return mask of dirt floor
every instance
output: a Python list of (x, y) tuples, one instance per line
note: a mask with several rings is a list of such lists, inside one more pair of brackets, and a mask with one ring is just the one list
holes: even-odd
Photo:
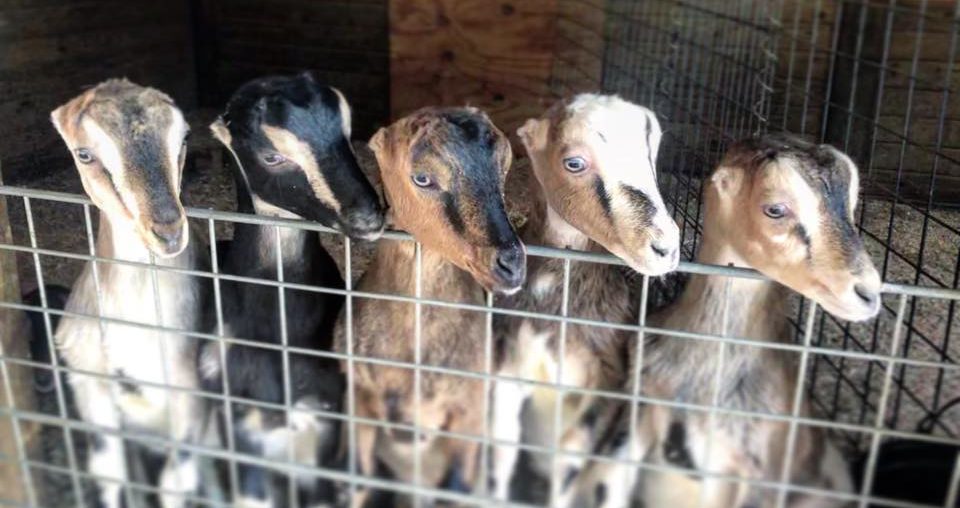
[[(960, 255), (960, 210), (936, 210), (926, 216), (909, 205), (892, 205), (886, 201), (866, 200), (857, 213), (863, 231), (865, 244), (887, 281), (928, 286), (955, 286)], [(884, 377), (883, 364), (813, 354), (806, 379), (811, 380), (814, 412), (839, 421), (873, 426)], [(960, 370), (898, 366), (895, 371), (886, 420), (897, 429), (912, 431), (936, 408), (960, 397)], [(918, 360), (956, 364), (960, 356), (960, 313), (945, 301), (926, 298), (908, 300), (908, 334), (904, 336), (905, 346), (896, 354)], [(864, 324), (845, 324), (818, 312), (812, 343), (831, 350), (850, 350), (889, 354), (898, 295), (884, 296), (885, 310), (877, 321)], [(215, 147), (191, 145), (191, 160), (184, 185), (184, 201), (187, 206), (223, 210), (234, 210), (233, 182), (228, 166), (214, 167), (213, 160), (227, 160), (214, 154)], [(82, 207), (35, 199), (31, 201), (38, 245), (44, 249), (87, 254), (89, 248)], [(511, 217), (522, 224), (530, 202), (524, 182), (528, 164), (522, 160), (517, 163), (506, 185)], [(70, 286), (82, 267), (82, 263), (64, 258), (44, 256), (41, 261), (44, 283)], [(79, 178), (71, 167), (33, 183), (32, 188), (81, 194)], [(16, 244), (30, 245), (23, 200), (10, 198), (9, 205)], [(939, 435), (960, 436), (960, 404), (941, 415), (932, 432)], [(36, 287), (37, 279), (32, 256), (18, 253), (21, 283), (25, 292)], [(375, 246), (370, 243), (353, 242), (353, 280), (362, 273)], [(340, 263), (344, 259), (342, 242), (336, 235), (324, 235), (324, 242)], [(357, 145), (364, 167), (372, 177), (376, 174), (374, 160), (365, 146)], [(847, 445), (861, 449), (869, 442), (865, 436), (847, 435)], [(216, 223), (217, 239), (227, 239), (231, 234), (230, 224)], [(679, 283), (680, 277), (669, 277), (658, 281), (657, 288), (667, 289)], [(687, 212), (694, 212), (697, 204), (691, 201)], [(672, 188), (668, 178), (664, 188)], [(204, 232), (207, 224), (198, 223)]]

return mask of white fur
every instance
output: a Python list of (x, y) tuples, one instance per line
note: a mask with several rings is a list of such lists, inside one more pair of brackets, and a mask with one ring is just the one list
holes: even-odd
[[(119, 181), (123, 181), (123, 172), (124, 166), (121, 152), (113, 137), (108, 134), (92, 117), (86, 116), (81, 122), (82, 127), (91, 142), (89, 147), (85, 147), (92, 151), (93, 155), (97, 157), (111, 176)], [(83, 165), (78, 160), (78, 165)]]
[(173, 175), (173, 188), (179, 190), (181, 175), (179, 169), (179, 160), (180, 152), (184, 149), (183, 142), (188, 129), (185, 121), (181, 112), (174, 108), (172, 111), (172, 120), (165, 137), (170, 163), (172, 168), (177, 168)]

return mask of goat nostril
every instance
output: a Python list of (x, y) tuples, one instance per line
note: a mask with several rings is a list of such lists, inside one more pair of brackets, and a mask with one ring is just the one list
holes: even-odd
[(158, 224), (151, 227), (152, 233), (158, 238), (168, 243), (174, 243), (180, 238), (180, 228), (172, 227), (173, 224)]
[(651, 243), (650, 246), (651, 250), (659, 257), (666, 257), (671, 253), (670, 249)]
[(496, 267), (506, 275), (510, 276), (514, 276), (522, 270), (523, 259), (522, 250), (512, 248), (498, 252), (496, 259)]
[(875, 304), (879, 297), (878, 293), (871, 290), (862, 284), (854, 284), (854, 291), (859, 298), (866, 304), (871, 306)]

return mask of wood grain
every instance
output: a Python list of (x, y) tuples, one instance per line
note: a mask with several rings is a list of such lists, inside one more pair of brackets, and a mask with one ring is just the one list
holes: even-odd
[(391, 115), (396, 118), (427, 105), (474, 105), (487, 111), (500, 128), (511, 133), (527, 118), (538, 114), (553, 100), (549, 85), (555, 50), (558, 0), (537, 0), (493, 2), (481, 0), (391, 0), (389, 4), (390, 26)]
[[(28, 343), (26, 318), (20, 310), (0, 308), (0, 356), (19, 358), (28, 357)], [(11, 403), (4, 395), (7, 388), (4, 384), (4, 379), (0, 378), (0, 400), (5, 408), (13, 407), (23, 410), (35, 410), (32, 384), (29, 370), (15, 367), (7, 363), (11, 384), (10, 388), (15, 400)], [(10, 251), (0, 249), (0, 301), (18, 303), (21, 298), (16, 266), (16, 256)], [(23, 477), (14, 463), (5, 461), (0, 467), (0, 495), (3, 499), (27, 503)], [(0, 454), (6, 457), (17, 458), (17, 451), (12, 418), (0, 417)], [(5, 196), (0, 198), (0, 243), (11, 243), (11, 237)], [(33, 447), (37, 426), (21, 420), (20, 424), (25, 450), (30, 451)]]

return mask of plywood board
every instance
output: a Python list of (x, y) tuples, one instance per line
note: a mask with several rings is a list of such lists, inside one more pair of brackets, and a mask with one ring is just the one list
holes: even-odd
[(483, 0), (391, 0), (389, 4), (390, 32), (391, 116), (397, 118), (421, 107), (435, 105), (453, 106), (469, 104), (485, 109), (502, 129), (511, 133), (527, 118), (540, 114), (553, 100), (549, 85), (555, 50), (558, 0), (514, 0), (495, 3)]

